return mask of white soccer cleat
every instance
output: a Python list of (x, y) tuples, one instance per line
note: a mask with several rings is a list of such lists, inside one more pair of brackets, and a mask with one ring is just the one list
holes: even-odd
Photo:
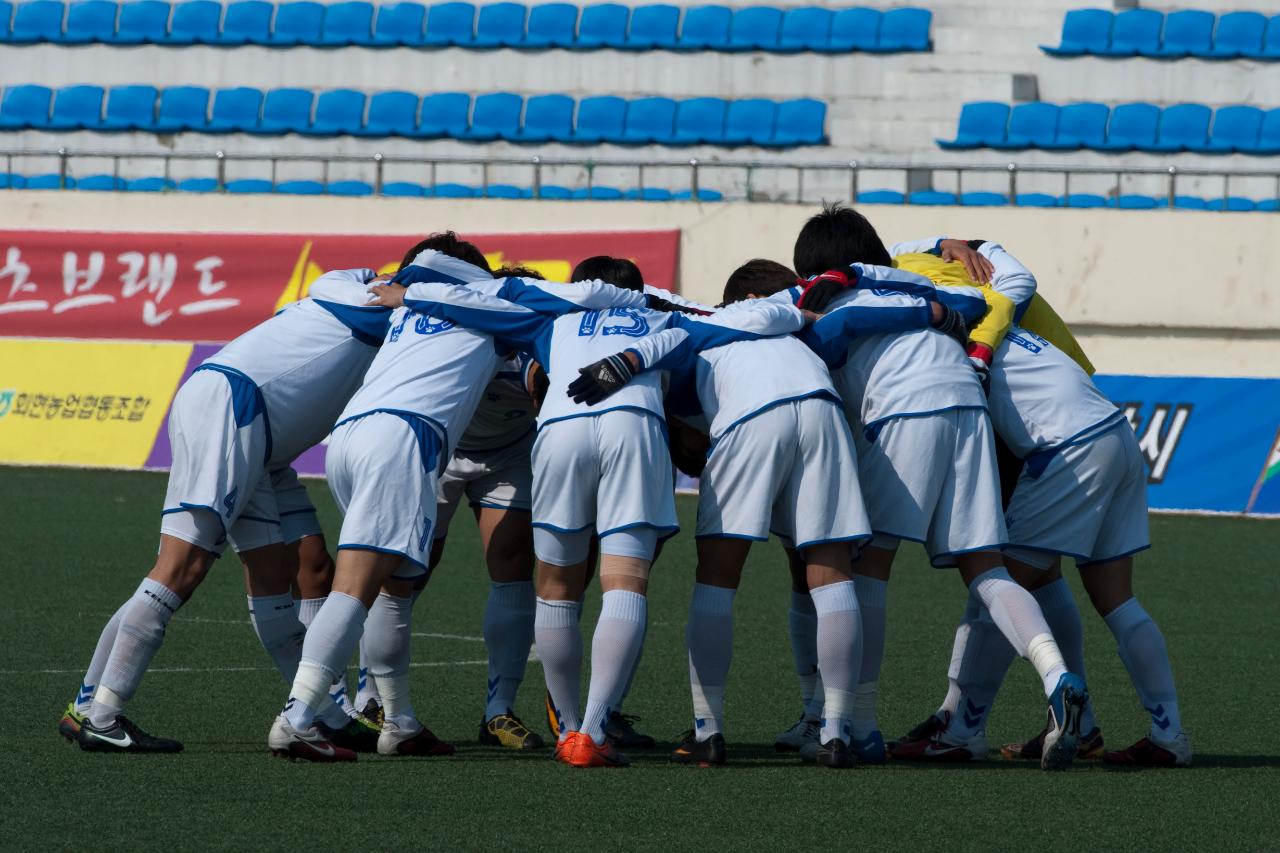
[(380, 755), (393, 756), (439, 756), (452, 755), (456, 750), (455, 745), (440, 740), (431, 730), (419, 723), (415, 729), (402, 728), (390, 720), (385, 720), (378, 741), (377, 750)]
[(278, 757), (324, 763), (356, 761), (357, 757), (354, 751), (336, 746), (328, 740), (314, 727), (304, 730), (295, 729), (282, 714), (275, 719), (268, 737), (268, 744), (272, 754)]
[(775, 738), (774, 746), (776, 751), (783, 752), (798, 752), (805, 748), (806, 744), (813, 744), (815, 750), (818, 744), (820, 729), (818, 722), (806, 719), (802, 716), (796, 723)]

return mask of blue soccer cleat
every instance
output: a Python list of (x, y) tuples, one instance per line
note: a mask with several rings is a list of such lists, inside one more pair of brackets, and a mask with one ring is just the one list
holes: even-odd
[(1049, 700), (1047, 729), (1044, 735), (1041, 768), (1045, 770), (1064, 770), (1070, 767), (1076, 757), (1078, 744), (1081, 736), (1081, 720), (1088, 702), (1088, 689), (1082, 677), (1069, 672), (1062, 675)]
[(865, 738), (861, 740), (855, 740), (851, 738), (850, 747), (859, 763), (868, 764), (884, 764), (887, 760), (887, 754), (885, 742), (879, 729), (873, 731)]

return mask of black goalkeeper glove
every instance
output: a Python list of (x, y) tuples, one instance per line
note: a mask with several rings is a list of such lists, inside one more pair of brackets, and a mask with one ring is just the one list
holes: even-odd
[(708, 312), (691, 307), (678, 304), (654, 294), (646, 293), (645, 296), (648, 309), (668, 313), (681, 313), (699, 316), (707, 316)]
[(586, 403), (590, 406), (600, 402), (626, 385), (633, 377), (635, 372), (628, 358), (621, 352), (578, 369), (580, 374), (568, 387), (567, 392), (575, 403)]
[(959, 343), (962, 348), (966, 348), (968, 344), (968, 328), (963, 316), (956, 310), (946, 305), (942, 305), (944, 313), (942, 319), (931, 324), (933, 328), (951, 337)]
[(804, 291), (797, 304), (799, 308), (821, 314), (834, 299), (847, 290), (857, 285), (857, 278), (851, 280), (846, 272), (838, 270), (831, 270), (807, 280), (801, 280), (800, 285)]

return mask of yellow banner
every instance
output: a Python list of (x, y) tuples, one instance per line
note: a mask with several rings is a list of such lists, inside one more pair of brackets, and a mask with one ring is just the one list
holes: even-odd
[(138, 468), (144, 465), (192, 351), (190, 343), (96, 342), (0, 339), (0, 463), (83, 465)]

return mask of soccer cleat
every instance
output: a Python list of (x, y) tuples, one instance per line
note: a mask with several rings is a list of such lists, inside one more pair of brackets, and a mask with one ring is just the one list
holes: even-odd
[(276, 717), (268, 737), (268, 745), (273, 755), (283, 758), (301, 760), (319, 763), (353, 762), (357, 760), (357, 754), (350, 749), (338, 746), (330, 741), (315, 727), (304, 730), (295, 729), (282, 714)]
[(358, 712), (363, 718), (378, 727), (381, 727), (384, 721), (384, 715), (382, 706), (376, 700), (371, 698), (367, 702), (364, 708)]
[(390, 721), (385, 721), (377, 745), (377, 750), (380, 755), (391, 756), (414, 756), (423, 757), (446, 756), (454, 754), (457, 748), (452, 744), (441, 740), (428, 728), (420, 724), (417, 730), (405, 729)]
[(556, 743), (553, 754), (553, 760), (560, 763), (569, 764), (576, 745), (577, 737), (584, 736), (577, 732), (571, 732), (566, 735), (565, 739)]
[(1102, 756), (1103, 763), (1112, 766), (1166, 768), (1191, 766), (1192, 760), (1192, 751), (1189, 739), (1184, 733), (1179, 733), (1174, 740), (1166, 743), (1157, 742), (1149, 737), (1145, 737), (1124, 750), (1108, 752)]
[(376, 752), (381, 729), (362, 716), (353, 716), (346, 725), (339, 729), (332, 728), (317, 720), (316, 727), (321, 736), (336, 746), (356, 752), (371, 753)]
[(843, 769), (852, 768), (856, 763), (854, 753), (844, 741), (837, 737), (818, 746), (813, 759), (817, 765), (833, 769)]
[(892, 756), (895, 761), (913, 761), (935, 763), (954, 763), (986, 760), (988, 749), (984, 735), (980, 733), (960, 743), (949, 741), (945, 730), (924, 741), (916, 740), (899, 742), (894, 748)]
[(1043, 750), (1040, 763), (1043, 770), (1064, 770), (1070, 767), (1076, 757), (1079, 740), (1081, 719), (1088, 702), (1088, 690), (1083, 679), (1075, 673), (1063, 673), (1049, 700), (1047, 723), (1043, 741)]
[(559, 741), (560, 735), (560, 722), (553, 702), (549, 690), (546, 693), (545, 705), (548, 727), (553, 741)]
[(702, 767), (721, 766), (726, 763), (726, 753), (724, 737), (719, 733), (713, 734), (708, 740), (697, 741), (694, 730), (689, 730), (683, 737), (680, 745), (670, 754), (671, 762)]
[[(999, 753), (1007, 760), (1040, 760), (1043, 750), (1044, 730), (1034, 738), (1023, 743), (1013, 743), (1002, 746)], [(1104, 750), (1103, 740), (1100, 728), (1095, 726), (1089, 733), (1081, 737), (1077, 746), (1077, 760), (1093, 760), (1102, 757)]]
[(620, 749), (654, 749), (657, 741), (651, 736), (637, 732), (632, 725), (641, 718), (614, 711), (607, 716), (603, 726), (606, 739)]
[(603, 745), (596, 745), (590, 736), (580, 731), (570, 736), (573, 744), (567, 760), (570, 765), (579, 768), (618, 768), (630, 766), (630, 759), (618, 750), (614, 742), (607, 737)]
[(147, 733), (122, 714), (117, 716), (111, 725), (101, 728), (94, 726), (87, 718), (83, 718), (77, 742), (82, 750), (94, 752), (167, 753), (177, 753), (183, 751), (183, 744), (176, 740), (155, 737)]
[(511, 710), (506, 713), (481, 723), (478, 740), (482, 745), (497, 746), (515, 750), (530, 750), (544, 748), (545, 742), (541, 736), (531, 731)]
[(850, 747), (859, 763), (870, 764), (882, 764), (886, 762), (888, 756), (882, 733), (878, 730), (874, 730), (865, 738), (859, 741), (851, 740)]
[(807, 719), (802, 715), (791, 727), (777, 736), (774, 742), (775, 751), (782, 752), (798, 752), (805, 744), (818, 742), (820, 728), (817, 721)]
[(58, 723), (58, 731), (61, 736), (71, 743), (77, 743), (81, 729), (86, 720), (86, 716), (76, 711), (74, 702), (70, 702)]
[(905, 735), (896, 741), (890, 743), (887, 747), (889, 754), (895, 757), (899, 748), (916, 743), (926, 743), (930, 741), (937, 735), (946, 730), (950, 719), (950, 711), (940, 711), (933, 714), (928, 718), (914, 727)]

